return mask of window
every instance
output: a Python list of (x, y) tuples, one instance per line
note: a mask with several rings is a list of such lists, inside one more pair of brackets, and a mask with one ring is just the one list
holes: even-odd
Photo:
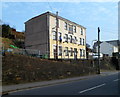
[(65, 38), (64, 36), (65, 39), (65, 42), (68, 42), (68, 34), (65, 34)]
[(68, 47), (65, 47), (65, 56), (68, 56)]
[(62, 46), (59, 46), (59, 56), (62, 56)]
[(83, 28), (81, 28), (81, 35), (83, 35)]
[(83, 45), (85, 45), (85, 42), (83, 38)]
[(80, 45), (82, 45), (82, 39), (80, 37)]
[(70, 35), (70, 43), (72, 43), (72, 35)]
[(83, 57), (85, 57), (85, 50), (83, 50)]
[(80, 57), (82, 57), (82, 49), (80, 49)]
[(69, 34), (73, 34), (73, 25), (70, 25), (69, 23)]
[(58, 39), (61, 43), (62, 41), (62, 33), (59, 32), (58, 35)]
[(65, 27), (64, 25), (66, 31), (67, 29), (67, 22), (65, 22)]
[(73, 32), (77, 33), (76, 32), (76, 26), (73, 26)]
[(74, 43), (77, 43), (77, 39), (76, 36), (74, 36), (75, 40), (74, 38)]
[(53, 55), (56, 56), (56, 45), (53, 45)]
[(70, 52), (70, 56), (73, 56), (73, 48), (69, 48), (71, 49)]
[(54, 30), (53, 35), (53, 40), (56, 40), (56, 32)]

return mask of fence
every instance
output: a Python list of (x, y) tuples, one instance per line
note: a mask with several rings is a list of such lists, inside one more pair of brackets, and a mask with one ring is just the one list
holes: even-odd
[(9, 48), (7, 49), (3, 49), (0, 51), (3, 55), (7, 52), (15, 54), (25, 55), (30, 56), (43, 58), (48, 59), (55, 59), (56, 57), (56, 54), (58, 56), (58, 59), (85, 59), (85, 56), (79, 56), (81, 55), (77, 53), (73, 51), (72, 50), (72, 54), (71, 55), (71, 51), (68, 51), (62, 50), (62, 52), (59, 52), (58, 50), (58, 54), (55, 53), (57, 52), (55, 51), (50, 51), (52, 52), (48, 51), (43, 51), (45, 52), (35, 49), (22, 49), (14, 48), (16, 49), (11, 48), (13, 49)]
[(4, 55), (4, 54), (8, 52), (13, 54), (17, 54), (31, 56), (36, 56), (36, 57), (40, 55), (40, 50), (30, 49), (16, 49), (18, 48), (14, 49), (9, 48), (7, 49), (2, 49), (1, 53)]

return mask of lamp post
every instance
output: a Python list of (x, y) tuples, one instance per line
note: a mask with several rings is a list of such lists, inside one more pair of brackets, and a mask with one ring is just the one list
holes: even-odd
[(98, 61), (97, 70), (97, 74), (100, 74), (100, 28), (98, 26)]

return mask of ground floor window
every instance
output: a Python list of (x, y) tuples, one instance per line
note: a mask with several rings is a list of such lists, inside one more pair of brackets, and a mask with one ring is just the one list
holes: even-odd
[(85, 57), (85, 50), (83, 50), (83, 57)]
[(70, 56), (73, 56), (73, 48), (70, 48)]
[(80, 49), (80, 57), (82, 57), (82, 49)]
[(62, 46), (59, 46), (59, 56), (62, 56)]
[(68, 47), (65, 47), (65, 51), (64, 49), (65, 53), (65, 56), (68, 56)]

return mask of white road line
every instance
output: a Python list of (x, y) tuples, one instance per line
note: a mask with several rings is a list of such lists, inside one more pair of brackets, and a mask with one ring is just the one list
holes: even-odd
[(107, 84), (104, 84), (106, 83), (99, 85), (85, 90), (78, 92), (81, 93), (82, 93), (95, 89), (103, 86)]
[(115, 80), (112, 81), (116, 81), (120, 80), (120, 79), (117, 79)]

